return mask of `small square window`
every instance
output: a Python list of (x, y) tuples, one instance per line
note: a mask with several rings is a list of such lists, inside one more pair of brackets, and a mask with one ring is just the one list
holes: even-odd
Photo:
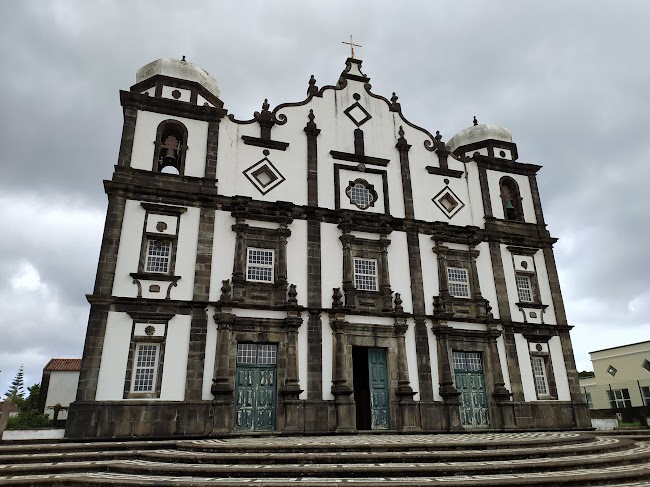
[(274, 252), (272, 249), (267, 249), (247, 248), (247, 266), (246, 275), (248, 281), (259, 282), (273, 282)]
[(617, 371), (617, 369), (611, 365), (610, 365), (607, 370), (607, 374), (608, 373), (613, 377), (616, 375)]
[(447, 270), (449, 293), (454, 297), (469, 298), (470, 296), (469, 290), (468, 271), (464, 268), (460, 268), (448, 267)]
[(373, 259), (354, 258), (354, 276), (355, 288), (359, 290), (377, 291), (377, 261)]
[(136, 358), (133, 374), (132, 387), (132, 392), (138, 392), (143, 393), (155, 391), (158, 362), (159, 348), (159, 344), (143, 343), (136, 344), (136, 350), (135, 354)]
[(171, 254), (171, 241), (150, 239), (148, 240), (146, 261), (145, 271), (152, 273), (169, 273), (169, 266)]
[(649, 361), (646, 359), (645, 358), (642, 364), (642, 367), (649, 372), (650, 372), (650, 361)]
[(632, 407), (631, 401), (628, 389), (621, 389), (617, 390), (612, 390), (608, 391), (610, 402), (610, 406), (613, 408), (621, 408)]
[(517, 274), (516, 277), (516, 282), (518, 291), (518, 295), (520, 302), (533, 302), (533, 298), (531, 282), (530, 277), (525, 275), (521, 275)]

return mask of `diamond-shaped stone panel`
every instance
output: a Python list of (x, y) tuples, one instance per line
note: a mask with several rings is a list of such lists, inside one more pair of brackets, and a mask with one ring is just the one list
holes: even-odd
[(446, 185), (437, 195), (432, 198), (432, 200), (437, 207), (450, 219), (458, 213), (465, 205), (455, 193)]
[(262, 195), (267, 193), (285, 181), (284, 177), (271, 162), (266, 156), (264, 158), (246, 169), (243, 173), (248, 179)]
[(368, 111), (361, 105), (357, 102), (356, 102), (345, 110), (344, 112), (353, 122), (358, 128), (372, 118)]

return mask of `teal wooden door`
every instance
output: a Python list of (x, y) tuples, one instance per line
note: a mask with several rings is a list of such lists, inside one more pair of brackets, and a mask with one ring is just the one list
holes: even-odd
[(463, 426), (478, 428), (489, 426), (489, 417), (487, 403), (487, 396), (485, 388), (485, 382), (482, 365), (481, 354), (478, 352), (465, 352), (453, 351), (453, 359), (456, 387), (460, 395), (460, 413)]
[(368, 362), (369, 380), (371, 411), (371, 429), (389, 429), (390, 423), (388, 386), (386, 355), (386, 350), (382, 348), (372, 348), (368, 350)]
[(275, 429), (276, 390), (277, 369), (276, 364), (277, 346), (270, 344), (246, 344), (238, 344), (235, 396), (235, 430), (242, 431), (267, 431)]

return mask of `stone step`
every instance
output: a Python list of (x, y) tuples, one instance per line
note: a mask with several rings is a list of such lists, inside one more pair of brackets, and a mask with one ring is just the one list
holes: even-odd
[(198, 477), (174, 477), (159, 475), (120, 474), (112, 473), (71, 473), (55, 475), (24, 475), (0, 478), (3, 486), (33, 486), (37, 485), (58, 486), (90, 485), (139, 486), (159, 486), (166, 485), (186, 487), (218, 486), (233, 487), (249, 484), (261, 487), (297, 485), (304, 485), (310, 487), (375, 487), (379, 485), (388, 485), (396, 487), (422, 487), (436, 485), (453, 487), (468, 486), (519, 487), (523, 485), (527, 487), (558, 486), (566, 487), (593, 486), (648, 487), (650, 475), (650, 465), (622, 465), (622, 466), (593, 469), (577, 469), (571, 472), (563, 472), (552, 474), (495, 474), (488, 476), (477, 475), (439, 476), (414, 478), (409, 476), (381, 477), (361, 477), (350, 479), (343, 476), (306, 478), (285, 476), (272, 479), (261, 479), (255, 476), (235, 478), (223, 477), (204, 478)]
[(31, 473), (52, 474), (66, 472), (80, 472), (95, 471), (119, 473), (177, 476), (234, 477), (249, 477), (254, 472), (256, 477), (261, 478), (282, 477), (288, 474), (298, 477), (343, 476), (354, 478), (367, 476), (371, 469), (374, 476), (383, 477), (406, 476), (419, 477), (426, 476), (511, 474), (570, 471), (575, 468), (595, 468), (634, 463), (647, 464), (650, 468), (650, 444), (639, 443), (623, 451), (532, 459), (479, 461), (458, 459), (454, 461), (440, 462), (414, 462), (384, 463), (376, 461), (371, 455), (366, 462), (351, 462), (324, 464), (308, 463), (276, 464), (272, 463), (254, 464), (224, 463), (216, 465), (207, 463), (176, 463), (130, 459), (99, 460), (82, 462), (75, 461), (6, 465), (0, 465), (0, 475), (15, 475)]
[(465, 450), (433, 451), (428, 450), (358, 451), (351, 455), (349, 451), (278, 452), (257, 452), (249, 449), (243, 452), (223, 452), (162, 449), (105, 451), (51, 451), (40, 453), (14, 453), (4, 454), (0, 449), (0, 463), (10, 464), (123, 459), (157, 460), (176, 463), (195, 463), (206, 464), (235, 463), (239, 464), (334, 463), (350, 462), (368, 459), (376, 463), (403, 462), (427, 462), (478, 461), (487, 460), (548, 458), (560, 454), (564, 456), (573, 455), (603, 453), (623, 450), (633, 445), (632, 441), (626, 439), (610, 438), (594, 438), (592, 441), (549, 446), (543, 448), (535, 447), (507, 448), (484, 450)]
[(423, 485), (537, 486), (628, 485), (634, 487), (650, 485), (650, 440), (638, 441), (631, 437), (570, 432), (548, 433), (507, 433), (415, 435), (288, 436), (244, 437), (200, 440), (73, 443), (59, 443), (44, 445), (0, 445), (0, 485), (178, 485), (182, 486), (215, 485), (232, 486), (250, 482), (260, 485), (286, 486), (291, 484), (332, 486)]

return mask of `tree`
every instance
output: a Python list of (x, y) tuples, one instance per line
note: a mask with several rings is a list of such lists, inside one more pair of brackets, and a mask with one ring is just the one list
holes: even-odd
[(11, 398), (14, 403), (21, 407), (24, 400), (24, 374), (23, 370), (25, 366), (21, 365), (18, 372), (15, 377), (10, 386), (8, 390), (5, 394), (5, 398)]
[(35, 384), (28, 388), (28, 397), (24, 401), (21, 407), (22, 411), (34, 410), (38, 410), (38, 406), (40, 394), (40, 384)]

